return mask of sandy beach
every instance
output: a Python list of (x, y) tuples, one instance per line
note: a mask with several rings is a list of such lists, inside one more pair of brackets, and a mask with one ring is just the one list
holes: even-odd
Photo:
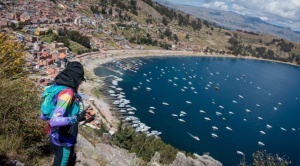
[[(186, 51), (157, 50), (111, 50), (105, 51), (101, 50), (101, 53), (86, 54), (78, 56), (73, 60), (80, 61), (84, 66), (86, 76), (96, 79), (100, 78), (94, 74), (94, 69), (102, 64), (108, 63), (114, 59), (119, 59), (135, 57), (160, 56), (199, 56), (216, 57), (239, 58), (263, 60), (266, 59), (260, 59), (253, 57), (242, 57), (231, 55), (217, 55), (208, 53), (208, 54), (202, 52)], [(87, 102), (89, 102), (93, 107), (97, 107), (93, 109), (102, 111), (98, 112), (96, 119), (101, 120), (108, 126), (111, 131), (116, 131), (118, 122), (119, 122), (118, 118), (110, 111), (111, 107), (105, 100), (105, 99), (100, 97), (98, 98), (92, 92), (93, 89), (97, 88), (97, 90), (101, 88), (104, 84), (99, 81), (93, 81), (89, 80), (81, 85), (80, 90), (89, 98)], [(273, 60), (265, 60), (267, 61), (278, 62)], [(290, 63), (286, 63), (284, 64), (295, 65)], [(91, 98), (94, 103), (94, 106), (91, 102)], [(283, 61), (279, 63), (284, 63)]]

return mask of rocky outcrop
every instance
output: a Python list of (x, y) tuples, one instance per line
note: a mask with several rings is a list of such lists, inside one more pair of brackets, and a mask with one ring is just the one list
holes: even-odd
[(136, 158), (135, 154), (131, 154), (126, 151), (126, 150), (116, 147), (113, 146), (109, 144), (101, 143), (97, 143), (93, 145), (87, 140), (82, 136), (79, 133), (78, 137), (77, 150), (77, 162), (76, 166), (85, 166), (89, 165), (92, 166), (96, 165), (115, 166), (138, 166), (140, 159)]
[(95, 148), (96, 152), (98, 152), (101, 157), (106, 160), (107, 164), (107, 166), (138, 166), (139, 160), (141, 159), (136, 158), (135, 154), (131, 154), (129, 153), (125, 150), (117, 147), (111, 147), (113, 146), (106, 144), (100, 143), (98, 144), (97, 144)]
[(210, 156), (206, 155), (201, 156), (197, 155), (195, 155), (198, 160), (203, 163), (204, 163), (205, 166), (222, 166), (222, 163), (221, 163)]
[(222, 166), (222, 164), (218, 161), (207, 155), (200, 156), (195, 154), (196, 159), (194, 159), (190, 157), (186, 157), (184, 153), (178, 152), (176, 157), (172, 164), (170, 165), (175, 166)]
[[(94, 145), (90, 143), (87, 139), (80, 135), (78, 135), (77, 152), (77, 162), (76, 166), (92, 166), (96, 165), (115, 166), (138, 166), (141, 161), (135, 154), (131, 154), (126, 150), (104, 143), (97, 143)], [(195, 154), (195, 158), (187, 157), (182, 152), (178, 152), (176, 157), (172, 164), (167, 165), (174, 166), (223, 166), (220, 162), (207, 155), (200, 156)], [(152, 166), (162, 166), (164, 165), (159, 163), (160, 157), (160, 153), (156, 152), (148, 164)]]

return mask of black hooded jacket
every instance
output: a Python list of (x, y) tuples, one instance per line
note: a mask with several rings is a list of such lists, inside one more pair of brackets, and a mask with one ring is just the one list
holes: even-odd
[(84, 77), (84, 71), (83, 67), (80, 62), (75, 61), (73, 62), (68, 62), (65, 68), (62, 72), (57, 75), (54, 81), (54, 83), (61, 85), (64, 85), (72, 88), (76, 90), (77, 92), (77, 89), (79, 86), (81, 82), (85, 80)]

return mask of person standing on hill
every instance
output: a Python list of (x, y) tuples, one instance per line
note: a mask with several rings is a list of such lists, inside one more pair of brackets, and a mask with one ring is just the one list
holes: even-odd
[(77, 93), (78, 88), (83, 81), (85, 81), (84, 74), (84, 70), (82, 65), (78, 62), (68, 62), (64, 70), (56, 76), (53, 86), (63, 86), (61, 91), (56, 95), (55, 100), (56, 105), (53, 113), (50, 119), (46, 118), (42, 113), (41, 116), (41, 120), (49, 120), (48, 127), (50, 130), (49, 134), (50, 136), (50, 141), (52, 148), (54, 152), (54, 161), (53, 166), (74, 166), (76, 162), (76, 155), (74, 151), (74, 147), (77, 142), (78, 128), (78, 122), (86, 120), (85, 116), (85, 112), (79, 113), (81, 108), (75, 108), (74, 103), (79, 101), (80, 97)]

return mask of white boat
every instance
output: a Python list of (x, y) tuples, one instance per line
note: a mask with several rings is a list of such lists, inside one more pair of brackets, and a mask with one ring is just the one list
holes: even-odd
[(258, 107), (260, 107), (260, 105), (258, 104), (255, 105)]
[(126, 110), (121, 109), (120, 112), (122, 113), (126, 113)]
[(219, 130), (218, 127), (214, 126), (212, 126), (212, 129), (215, 130)]
[(259, 141), (258, 140), (258, 145), (261, 146), (265, 146), (265, 144)]
[(264, 131), (260, 131), (260, 134), (265, 135), (266, 133)]
[(179, 120), (177, 121), (184, 122), (186, 121), (182, 119), (178, 119)]
[(225, 108), (221, 105), (220, 104), (219, 108), (223, 109)]
[(243, 121), (247, 121), (247, 119), (243, 119)]
[(275, 111), (279, 109), (276, 107), (273, 108)]
[(197, 94), (199, 93), (195, 91), (192, 93)]
[(133, 89), (134, 91), (139, 90), (135, 87), (133, 87)]
[(168, 106), (169, 104), (165, 102), (164, 102), (161, 104)]
[(248, 109), (246, 109), (245, 108), (246, 112), (250, 113), (251, 111)]
[(201, 139), (198, 137), (193, 135), (188, 132), (187, 133), (196, 140), (199, 141)]
[(218, 116), (222, 115), (222, 113), (218, 112), (216, 112), (217, 117)]
[(180, 111), (180, 114), (182, 114), (186, 115), (187, 113), (183, 111)]
[(226, 129), (230, 131), (232, 131), (232, 129), (231, 128), (227, 126)]
[(244, 156), (244, 153), (240, 151), (236, 151), (238, 152), (236, 153)]
[(149, 87), (146, 87), (147, 92), (148, 91), (153, 90)]
[(115, 93), (115, 91), (111, 90), (109, 90), (108, 93)]
[(180, 90), (184, 92), (186, 90), (182, 89)]
[(119, 102), (121, 101), (117, 100), (113, 102), (113, 104), (118, 105), (121, 103)]
[(208, 121), (212, 120), (211, 119), (207, 117), (203, 118)]
[(124, 90), (121, 88), (116, 88), (116, 90), (120, 91)]
[(192, 102), (188, 101), (185, 102), (188, 104), (192, 104)]
[(133, 111), (133, 109), (132, 108), (128, 108), (125, 110), (129, 111)]
[(191, 87), (191, 90), (195, 90), (195, 88), (193, 87)]
[(263, 118), (262, 117), (258, 117), (259, 120), (263, 120)]
[(138, 120), (133, 120), (132, 123), (136, 124), (140, 124), (141, 122)]
[(172, 80), (170, 79), (168, 79), (168, 82), (172, 82)]
[(272, 127), (272, 126), (268, 124), (267, 123), (266, 128), (271, 129)]
[(147, 110), (151, 113), (154, 114), (154, 111), (152, 110)]
[(278, 102), (278, 105), (282, 105), (282, 103), (280, 102)]
[(142, 131), (140, 132), (145, 132), (149, 130), (150, 129), (144, 128), (140, 130)]
[(199, 112), (205, 114), (206, 112), (204, 110), (200, 110)]
[(155, 109), (155, 107), (151, 107), (153, 106), (149, 107), (151, 109)]
[(175, 77), (173, 78), (176, 80), (179, 78)]
[(161, 132), (156, 133), (158, 134), (154, 134), (157, 136), (163, 133)]
[(281, 130), (286, 131), (286, 129), (282, 127), (280, 127)]
[(129, 117), (127, 117), (123, 120), (126, 121), (130, 121), (133, 120)]
[(257, 89), (262, 89), (259, 87), (257, 87)]
[(177, 84), (175, 83), (172, 84), (175, 86), (177, 86)]
[(213, 133), (210, 135), (214, 138), (218, 138), (218, 135), (217, 135)]
[(135, 114), (135, 113), (131, 111), (127, 113), (130, 114), (132, 115)]
[(179, 115), (175, 114), (171, 114), (172, 116), (177, 117)]
[(232, 101), (233, 103), (237, 103), (237, 101), (233, 100)]
[(242, 99), (243, 99), (243, 96), (241, 95), (237, 95)]
[(229, 114), (231, 115), (235, 114), (233, 112), (229, 111)]

